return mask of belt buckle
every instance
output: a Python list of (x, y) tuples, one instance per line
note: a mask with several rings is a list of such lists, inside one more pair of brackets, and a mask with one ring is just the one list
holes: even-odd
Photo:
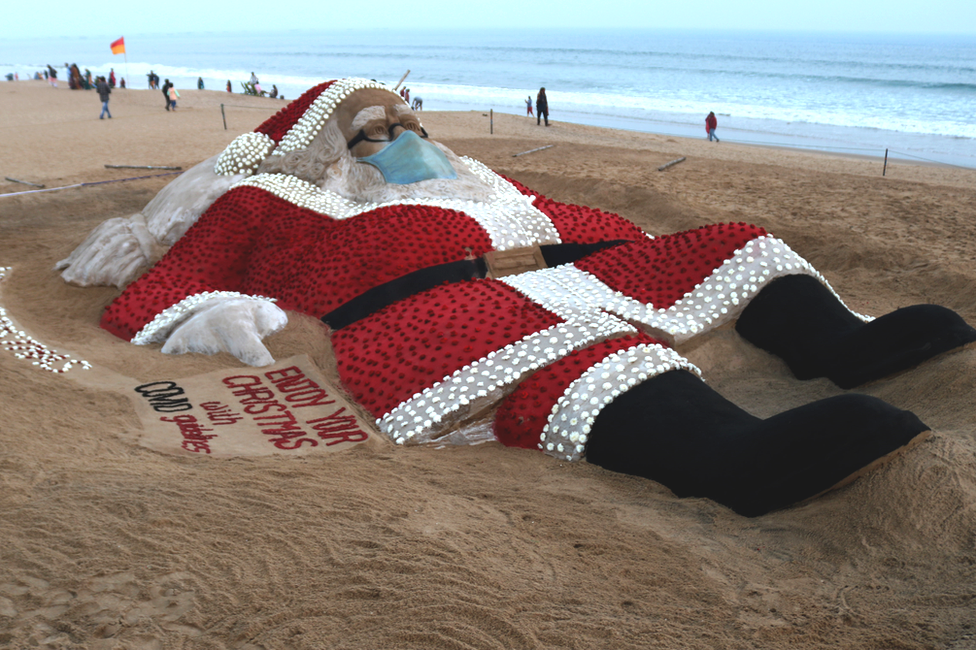
[(483, 255), (488, 267), (488, 278), (496, 278), (520, 274), (547, 268), (540, 246), (533, 246), (500, 251), (491, 251)]

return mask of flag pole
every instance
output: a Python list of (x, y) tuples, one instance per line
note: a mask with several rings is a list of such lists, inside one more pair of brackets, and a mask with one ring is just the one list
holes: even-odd
[(126, 72), (126, 89), (128, 89), (130, 83), (128, 79), (129, 75), (128, 73), (127, 60), (127, 54), (128, 53), (124, 52), (124, 57)]

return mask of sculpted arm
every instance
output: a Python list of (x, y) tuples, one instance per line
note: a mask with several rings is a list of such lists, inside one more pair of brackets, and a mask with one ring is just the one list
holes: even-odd
[(246, 177), (246, 174), (220, 175), (213, 171), (218, 156), (214, 156), (185, 172), (161, 190), (140, 213), (124, 218), (109, 219), (94, 229), (87, 239), (68, 256), (55, 265), (66, 282), (82, 286), (114, 285), (122, 289), (162, 257), (168, 247), (172, 246), (197, 220), (204, 211), (233, 184)]
[(251, 365), (268, 365), (274, 360), (261, 341), (266, 336), (281, 329), (287, 322), (286, 314), (270, 298), (248, 294), (242, 288), (243, 279), (247, 274), (250, 253), (263, 233), (261, 215), (239, 209), (240, 190), (234, 190), (217, 201), (150, 271), (131, 284), (106, 310), (102, 318), (102, 327), (115, 335), (137, 344), (163, 343), (163, 353), (197, 352), (209, 354), (225, 351)]

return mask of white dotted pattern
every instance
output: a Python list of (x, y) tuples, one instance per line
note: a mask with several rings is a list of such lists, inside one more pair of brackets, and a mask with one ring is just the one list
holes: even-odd
[(352, 93), (360, 89), (371, 88), (385, 90), (405, 103), (393, 90), (381, 83), (361, 78), (346, 78), (334, 82), (313, 101), (310, 106), (280, 141), (272, 155), (282, 155), (289, 152), (307, 148), (312, 141), (335, 110), (339, 103)]
[(273, 139), (265, 134), (256, 132), (248, 132), (239, 136), (220, 154), (215, 165), (214, 172), (219, 175), (253, 174), (259, 165), (275, 146)]
[[(50, 348), (29, 336), (22, 330), (18, 330), (14, 322), (8, 317), (5, 309), (0, 306), (0, 348), (13, 353), (16, 358), (24, 360), (29, 360), (40, 369), (59, 374), (67, 372), (77, 365), (85, 370), (91, 369), (91, 364), (84, 360), (74, 360), (69, 355)], [(0, 267), (0, 282), (2, 282), (12, 267)]]
[(570, 461), (581, 459), (593, 424), (603, 409), (621, 395), (645, 380), (668, 371), (682, 369), (701, 376), (699, 369), (674, 351), (659, 344), (640, 344), (611, 354), (585, 371), (582, 376), (570, 384), (554, 405), (540, 436), (539, 448), (549, 454)]
[(378, 203), (356, 203), (290, 175), (276, 174), (259, 174), (241, 181), (232, 187), (248, 186), (260, 188), (294, 204), (331, 218), (342, 220), (376, 209), (391, 206), (416, 205), (431, 206), (463, 212), (472, 218), (487, 231), (495, 250), (502, 251), (561, 242), (557, 230), (548, 217), (532, 205), (533, 197), (523, 195), (509, 183), (480, 163), (468, 158), (461, 158), (463, 162), (494, 190), (489, 202), (442, 198), (416, 199)]
[(608, 314), (592, 313), (578, 314), (564, 322), (528, 336), (464, 367), (407, 400), (377, 420), (377, 426), (399, 444), (416, 444), (434, 441), (468, 415), (475, 414), (497, 402), (536, 370), (566, 356), (573, 351), (614, 336), (636, 333), (636, 329)]
[[(643, 303), (627, 296), (604, 283), (591, 274), (580, 270), (571, 264), (526, 273), (500, 279), (561, 316), (565, 310), (575, 311), (600, 309), (612, 313), (629, 322), (639, 323), (673, 340), (675, 344), (682, 344), (694, 336), (720, 326), (736, 318), (750, 301), (769, 281), (782, 276), (794, 274), (808, 274), (818, 279), (840, 300), (824, 277), (779, 239), (763, 236), (750, 241), (736, 252), (693, 290), (666, 309)], [(870, 317), (853, 312), (859, 318), (869, 322)]]

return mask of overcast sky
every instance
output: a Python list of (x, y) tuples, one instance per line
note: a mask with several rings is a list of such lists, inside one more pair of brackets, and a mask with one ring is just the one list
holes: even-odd
[(976, 34), (976, 0), (802, 0), (798, 3), (781, 0), (754, 0), (747, 2), (708, 0), (654, 2), (646, 0), (564, 0), (560, 2), (533, 2), (529, 0), (498, 0), (458, 2), (454, 0), (423, 0), (413, 3), (402, 0), (376, 0), (348, 2), (345, 9), (335, 0), (293, 0), (286, 12), (282, 3), (235, 2), (196, 0), (171, 0), (161, 3), (115, 0), (89, 0), (83, 3), (51, 0), (32, 10), (8, 8), (0, 25), (2, 38), (114, 35), (219, 31), (356, 28), (425, 28), (520, 27), (536, 29), (567, 27), (790, 30)]

